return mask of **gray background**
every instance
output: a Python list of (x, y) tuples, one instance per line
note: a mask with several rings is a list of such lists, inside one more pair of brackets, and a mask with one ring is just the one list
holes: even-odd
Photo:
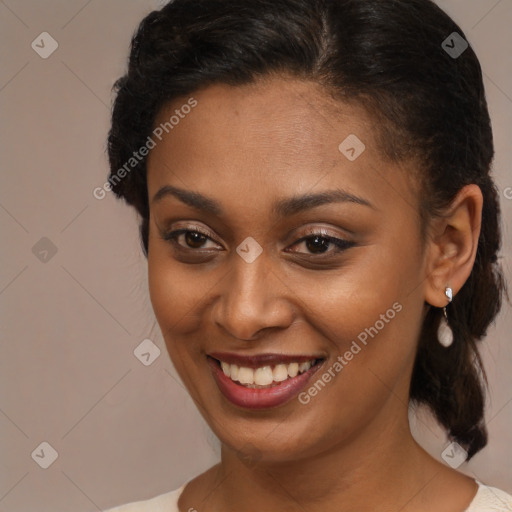
[[(130, 38), (141, 17), (160, 4), (155, 0), (1, 0), (0, 21), (2, 34), (0, 80), (2, 186), (0, 190), (0, 227), (3, 239), (0, 254), (1, 349), (0, 364), (0, 512), (94, 511), (172, 490), (216, 462), (219, 448), (176, 376), (152, 314), (147, 291), (146, 264), (139, 247), (135, 213), (108, 194), (102, 201), (93, 198), (92, 190), (105, 182), (107, 171), (105, 140), (109, 125), (112, 83), (124, 72)], [(510, 254), (511, 234), (506, 225), (512, 215), (511, 133), (512, 129), (512, 0), (444, 0), (439, 3), (461, 24), (482, 62), (495, 135), (496, 152), (495, 171), (503, 207), (505, 247), (502, 254)], [(491, 439), (488, 447), (460, 469), (482, 481), (512, 492), (512, 314), (507, 304), (481, 350), (491, 384), (487, 419)], [(427, 413), (411, 417), (416, 437), (438, 459), (448, 443)], [(144, 339), (151, 339), (162, 353), (146, 366), (133, 353)], [(41, 44), (40, 33), (47, 32), (58, 42), (58, 49), (45, 60), (30, 46), (34, 40), (45, 51), (51, 48), (48, 38)], [(40, 466), (51, 461), (51, 449), (40, 443), (47, 442), (59, 455), (46, 470)], [(510, 256), (504, 256), (502, 261), (510, 281)]]

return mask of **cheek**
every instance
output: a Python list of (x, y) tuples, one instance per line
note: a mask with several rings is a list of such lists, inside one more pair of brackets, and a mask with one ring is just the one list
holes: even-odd
[(196, 280), (190, 280), (187, 275), (172, 258), (159, 248), (154, 248), (150, 247), (148, 258), (148, 281), (150, 297), (153, 309), (166, 343), (176, 330), (183, 329), (188, 321), (187, 317), (194, 308), (200, 298), (201, 294)]
[(150, 233), (148, 257), (148, 281), (150, 297), (155, 315), (165, 336), (169, 331), (185, 334), (196, 327), (199, 319), (198, 314), (204, 307), (209, 292), (221, 276), (204, 265), (187, 265), (177, 261), (173, 255), (171, 246)]
[(209, 318), (208, 314), (213, 292), (224, 277), (221, 271), (208, 269), (199, 265), (185, 265), (178, 262), (171, 256), (169, 248), (162, 247), (157, 240), (150, 248), (148, 255), (148, 280), (150, 299), (170, 357), (179, 375), (192, 393), (191, 382), (200, 382), (204, 377), (204, 365), (198, 365), (198, 361), (204, 361), (204, 337), (195, 334), (200, 331), (205, 332)]
[[(309, 294), (310, 318), (306, 320), (314, 329), (313, 335), (320, 339), (329, 340), (327, 348), (331, 353), (331, 358), (317, 374), (300, 398), (304, 408), (304, 420), (314, 425), (318, 414), (322, 414), (332, 429), (332, 436), (339, 437), (348, 436), (372, 421), (373, 417), (391, 400), (398, 399), (397, 407), (408, 403), (408, 385), (416, 350), (416, 337), (415, 326), (420, 320), (419, 314), (414, 319), (414, 307), (409, 298), (400, 297), (399, 291), (395, 286), (390, 290), (382, 287), (379, 293), (367, 294), (360, 300), (361, 294), (353, 291), (348, 284), (344, 285), (340, 282), (329, 285), (328, 300), (321, 300), (313, 294)], [(319, 380), (326, 382), (324, 386)]]
[(416, 297), (408, 297), (401, 293), (400, 286), (386, 286), (385, 279), (381, 284), (376, 278), (371, 283), (371, 287), (361, 293), (359, 283), (348, 282), (342, 279), (330, 279), (311, 287), (307, 291), (295, 289), (296, 295), (307, 305), (305, 323), (312, 327), (314, 337), (323, 341), (333, 358), (340, 356), (342, 360), (344, 378), (358, 381), (362, 375), (356, 368), (382, 368), (390, 379), (411, 357), (415, 350), (417, 335), (417, 327), (420, 321), (421, 308), (417, 308)]
[[(423, 302), (419, 277), (421, 273), (422, 257), (419, 248), (412, 245), (403, 251), (398, 242), (390, 238), (372, 245), (354, 248), (338, 270), (333, 272), (304, 273), (299, 270), (286, 271), (285, 279), (294, 296), (298, 298), (297, 305), (305, 305), (300, 309), (307, 317), (306, 321), (317, 329), (341, 351), (345, 351), (353, 340), (364, 342), (373, 339), (401, 338), (402, 343), (414, 343), (415, 337), (412, 332), (419, 322)], [(404, 329), (403, 333), (395, 332)]]
[(200, 367), (197, 363), (204, 357), (201, 350), (199, 337), (187, 335), (199, 326), (201, 318), (198, 314), (198, 309), (208, 290), (208, 286), (205, 280), (194, 278), (193, 271), (188, 271), (171, 259), (168, 254), (162, 255), (150, 251), (148, 255), (148, 280), (150, 296), (153, 309), (164, 339), (168, 353), (175, 369), (193, 398), (197, 403), (201, 403), (201, 395), (196, 386), (204, 380), (204, 367)]
[(339, 273), (303, 276), (299, 278), (288, 275), (288, 283), (293, 283), (293, 294), (300, 299), (296, 302), (308, 305), (303, 310), (307, 316), (305, 322), (314, 328), (314, 334), (329, 343), (327, 347), (335, 356), (343, 358), (337, 367), (328, 366), (336, 376), (325, 397), (328, 403), (336, 403), (337, 410), (366, 410), (369, 404), (382, 399), (400, 380), (407, 381), (415, 356), (416, 344), (421, 326), (423, 305), (422, 288), (417, 284), (421, 268), (421, 254), (411, 246), (405, 259), (401, 254), (402, 248), (391, 245), (381, 245), (361, 248)]

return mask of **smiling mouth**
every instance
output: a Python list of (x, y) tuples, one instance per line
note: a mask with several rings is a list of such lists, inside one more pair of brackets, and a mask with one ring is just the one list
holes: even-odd
[(246, 388), (255, 389), (263, 389), (275, 387), (308, 371), (313, 367), (323, 362), (325, 359), (318, 358), (314, 358), (304, 361), (298, 361), (284, 362), (272, 365), (270, 364), (264, 364), (254, 367), (244, 366), (228, 362), (218, 359), (212, 358), (225, 376), (235, 383)]

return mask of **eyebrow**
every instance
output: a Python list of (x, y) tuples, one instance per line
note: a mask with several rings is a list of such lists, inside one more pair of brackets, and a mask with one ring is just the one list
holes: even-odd
[[(280, 217), (290, 216), (322, 205), (334, 203), (342, 203), (347, 202), (374, 208), (374, 206), (367, 200), (340, 189), (319, 192), (283, 199), (276, 202), (273, 206), (274, 213)], [(199, 193), (168, 185), (159, 189), (150, 202), (155, 203), (161, 201), (164, 197), (171, 196), (178, 199), (185, 204), (198, 210), (217, 216), (221, 216), (224, 211), (220, 203), (213, 199)]]

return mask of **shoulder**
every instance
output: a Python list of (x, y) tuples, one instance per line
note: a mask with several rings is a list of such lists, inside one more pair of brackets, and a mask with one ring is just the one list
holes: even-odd
[(512, 512), (512, 496), (502, 490), (492, 487), (490, 487), (478, 482), (479, 486), (477, 493), (469, 507), (465, 512)]
[(154, 497), (148, 500), (134, 502), (130, 503), (106, 510), (105, 512), (179, 512), (177, 502), (186, 484), (183, 484), (180, 488)]
[[(150, 499), (129, 503), (106, 510), (103, 512), (179, 512), (178, 502), (181, 497), (186, 497), (185, 502), (190, 499), (190, 495), (197, 497), (199, 492), (204, 488), (201, 485), (212, 482), (218, 468), (221, 464), (217, 464), (201, 474), (192, 479), (187, 480), (182, 486), (174, 490), (154, 497)], [(209, 491), (212, 487), (206, 487)], [(183, 496), (184, 494), (189, 496)]]

